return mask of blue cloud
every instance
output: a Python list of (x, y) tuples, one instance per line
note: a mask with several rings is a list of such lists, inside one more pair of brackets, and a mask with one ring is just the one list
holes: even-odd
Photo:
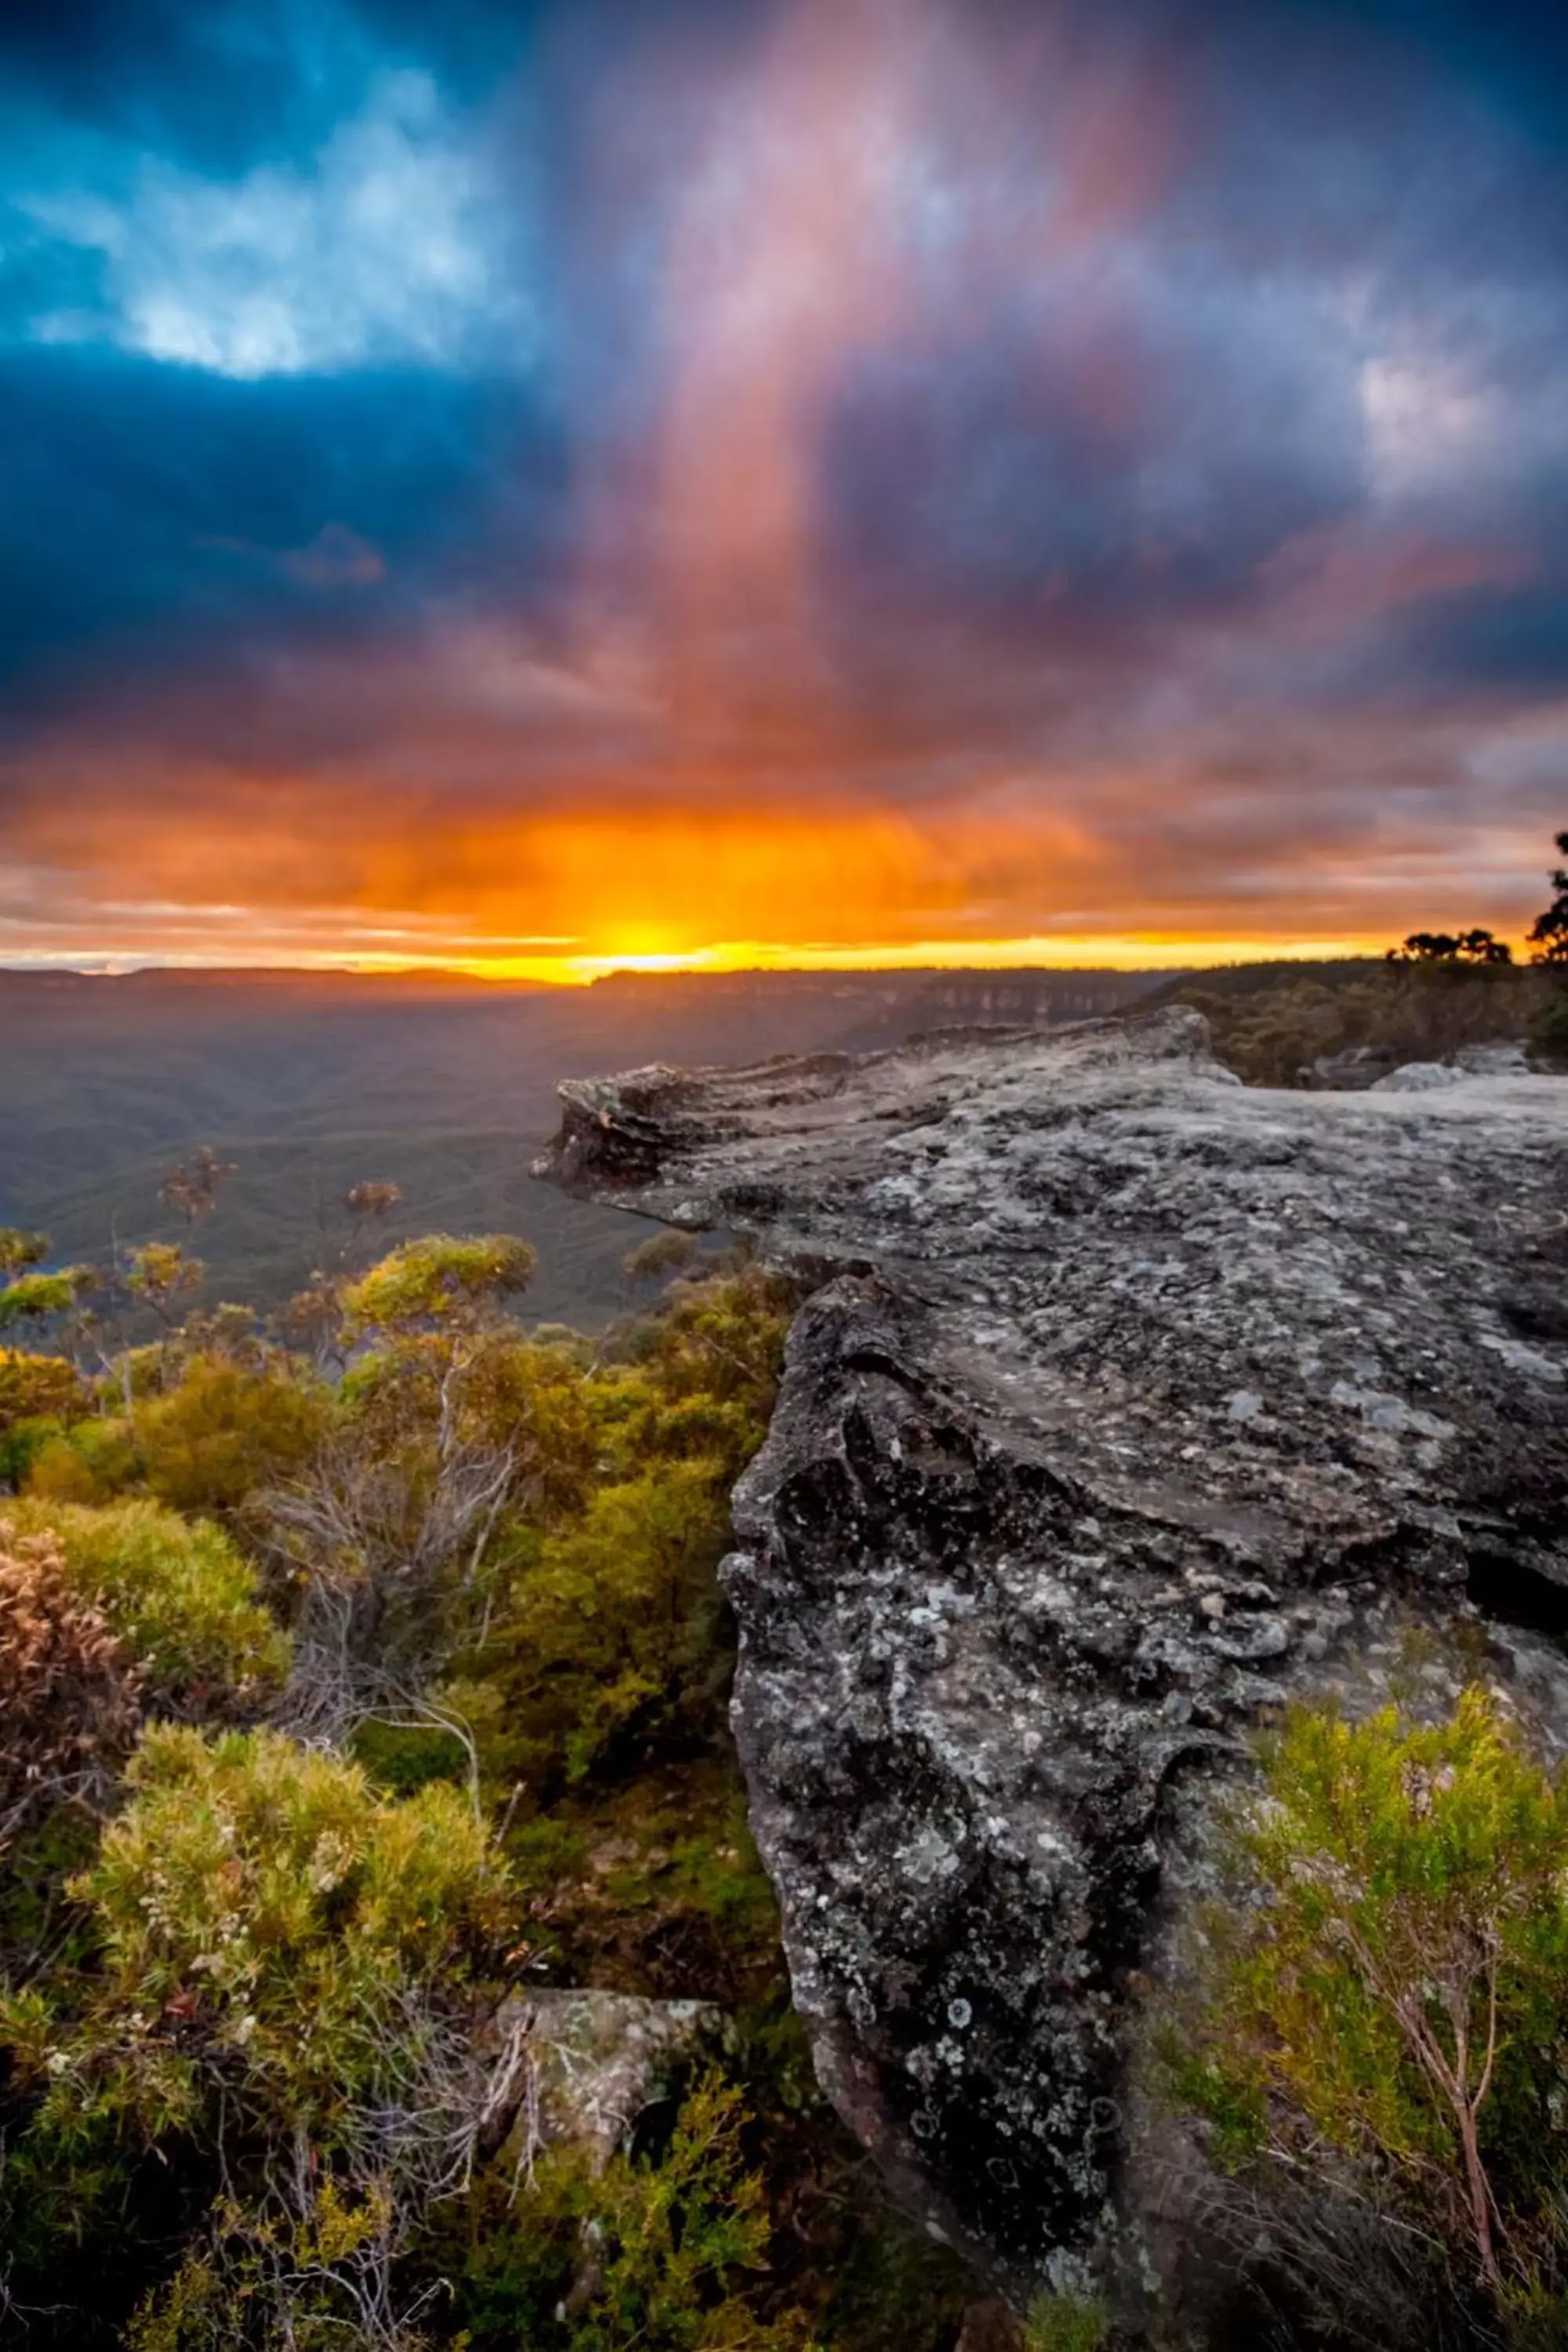
[(559, 422), (508, 379), (457, 380), (420, 371), (370, 372), (328, 382), (295, 378), (245, 384), (133, 359), (85, 352), (13, 352), (0, 365), (0, 677), (9, 678), (14, 716), (28, 708), (27, 679), (48, 699), (79, 691), (85, 667), (102, 658), (196, 662), (243, 631), (386, 625), (437, 597), (500, 593), (526, 603), (558, 562), (565, 472)]
[[(5, 16), (0, 161), (0, 653), (18, 775), (30, 730), (170, 727), (238, 759), (248, 731), (329, 770), (343, 738), (443, 790), (472, 713), (487, 790), (573, 772), (567, 713), (620, 697), (656, 778), (660, 726), (721, 729), (721, 753), (833, 787), (839, 746), (900, 735), (896, 756), (854, 750), (857, 786), (899, 797), (956, 788), (965, 764), (1043, 778), (1098, 760), (1250, 774), (1294, 823), (1289, 760), (1328, 793), (1341, 740), (1375, 766), (1390, 718), (1432, 719), (1431, 761), (1485, 799), (1490, 767), (1469, 735), (1568, 691), (1558, 525), (1568, 487), (1568, 18), (1511, 0), (891, 0), (860, 10), (825, 0), (359, 0), (19, 2)], [(406, 723), (441, 725), (411, 748), (379, 698), (408, 647), (425, 663)], [(771, 753), (822, 702), (833, 706), (828, 747)], [(263, 691), (287, 663), (292, 698)]]
[(204, 174), (165, 156), (100, 143), (84, 180), (79, 142), (69, 142), (47, 174), (37, 138), (14, 157), (6, 206), (13, 261), (6, 309), (14, 335), (42, 343), (100, 343), (237, 378), (327, 373), (400, 360), (454, 368), (506, 355), (521, 368), (537, 352), (538, 323), (520, 279), (525, 226), (516, 218), (517, 181), (504, 186), (479, 136), (457, 122), (427, 72), (406, 68), (376, 73), (361, 101), (303, 161), (261, 161), (234, 178)]

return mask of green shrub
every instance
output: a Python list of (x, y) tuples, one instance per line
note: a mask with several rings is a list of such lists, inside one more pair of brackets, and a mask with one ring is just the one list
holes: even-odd
[[(145, 1729), (118, 1793), (119, 1744), (89, 1818), (53, 1814), (17, 1832), (1, 1885), (0, 2224), (18, 2297), (54, 2295), (78, 2243), (68, 2318), (146, 2352), (311, 2352), (356, 2342), (366, 2295), (385, 2320), (382, 2352), (427, 2340), (542, 2352), (796, 2352), (810, 2334), (795, 2304), (826, 2312), (841, 2352), (940, 2352), (961, 2296), (952, 2275), (926, 2293), (930, 2252), (892, 2233), (868, 2171), (814, 2093), (722, 1718), (732, 1643), (714, 1571), (729, 1538), (728, 1489), (766, 1428), (792, 1298), (753, 1267), (674, 1287), (609, 1359), (590, 1342), (526, 1336), (499, 1310), (532, 1263), (524, 1244), (435, 1238), (394, 1253), (350, 1294), (362, 1349), (334, 1392), (227, 1310), (182, 1329), (184, 1262), (166, 1270), (161, 1344), (123, 1360), (126, 1413), (28, 1423), (22, 1524), (57, 1537), (69, 1582), (142, 1669), (137, 1696), (166, 1712), (249, 1702), (290, 1658), (241, 1549), (200, 1510), (230, 1514), (299, 1566), (287, 1706), (294, 1706), (311, 1637), (342, 1645), (343, 1600), (362, 1613), (374, 1702), (321, 1736), (352, 1740), (352, 1761), (268, 1733)], [(484, 2031), (506, 1970), (521, 1965), (658, 1995), (724, 1998), (738, 2014), (747, 2097), (702, 2084), (658, 2158), (620, 2159), (598, 2180), (568, 2158), (541, 2162), (536, 2190), (498, 2178), (462, 2198), (489, 2065)], [(521, 1887), (476, 1821), (469, 1776), (476, 1748)], [(810, 2213), (809, 2231), (772, 2240), (763, 2187), (783, 2211)], [(425, 2254), (437, 2221), (442, 2294)], [(430, 1634), (399, 1648), (405, 1618)]]
[(35, 1465), (65, 1435), (61, 1423), (51, 1416), (36, 1419), (18, 1419), (0, 1428), (0, 1493), (16, 1493), (29, 1486)]
[(331, 1418), (331, 1398), (324, 1387), (306, 1373), (277, 1365), (258, 1370), (218, 1358), (199, 1354), (186, 1362), (175, 1385), (137, 1407), (133, 1432), (145, 1483), (154, 1496), (183, 1512), (235, 1512), (267, 1488), (294, 1474), (320, 1444)]
[(58, 1539), (72, 1585), (101, 1609), (111, 1629), (145, 1672), (152, 1698), (189, 1700), (214, 1689), (231, 1692), (278, 1680), (285, 1661), (285, 1638), (257, 1596), (255, 1572), (225, 1533), (212, 1523), (185, 1520), (162, 1505), (143, 1498), (99, 1507), (52, 1502), (30, 1494), (7, 1507), (20, 1534), (50, 1533)]
[(140, 1459), (129, 1423), (123, 1419), (92, 1417), (75, 1421), (67, 1426), (47, 1425), (39, 1432), (39, 1442), (28, 1450), (24, 1484), (27, 1495), (51, 1501), (82, 1504), (107, 1503), (134, 1486), (141, 1475)]
[(404, 1804), (377, 1801), (356, 1768), (265, 1732), (208, 1737), (166, 1724), (145, 1731), (127, 1773), (131, 1801), (104, 1833), (95, 1863), (71, 1885), (98, 1943), (95, 1968), (54, 1974), (0, 2001), (0, 2042), (33, 2106), (12, 2147), (5, 2188), (35, 2237), (102, 2224), (105, 2196), (125, 2201), (128, 2173), (143, 2149), (199, 2158), (235, 2207), (223, 2233), (257, 2250), (271, 2225), (305, 2227), (310, 2207), (288, 2194), (300, 2148), (310, 2150), (310, 2182), (340, 2174), (355, 2195), (386, 2192), (404, 2212), (458, 2165), (484, 2095), (467, 2061), (487, 1969), (510, 1916), (510, 1892), (487, 1833), (455, 1790), (431, 1786)]
[(1110, 2337), (1110, 2313), (1102, 2298), (1068, 2294), (1043, 2296), (1032, 2305), (1025, 2331), (1026, 2352), (1098, 2352)]
[(764, 1437), (783, 1363), (784, 1346), (797, 1294), (787, 1282), (750, 1266), (738, 1274), (674, 1286), (657, 1314), (633, 1328), (626, 1344), (643, 1379), (625, 1381), (621, 1398), (607, 1397), (618, 1432), (621, 1459), (633, 1470), (654, 1455), (707, 1457), (717, 1462), (731, 1483)]
[(743, 2111), (738, 2092), (712, 2074), (697, 2084), (682, 2107), (667, 2149), (657, 2158), (616, 2158), (597, 2177), (581, 2158), (557, 2154), (540, 2168), (533, 2189), (476, 2198), (457, 2285), (457, 2314), (476, 2352), (810, 2352), (809, 2325), (795, 2310), (764, 2318), (757, 2307), (766, 2284), (770, 2228), (764, 2185), (742, 2155)]
[(92, 1947), (90, 1933), (78, 1906), (72, 1905), (65, 1892), (68, 1881), (89, 1864), (97, 1843), (97, 1824), (87, 1811), (74, 1806), (56, 1806), (32, 1827), (24, 1827), (5, 1843), (0, 1880), (0, 1981), (20, 1987), (34, 1974), (47, 1954), (52, 1964), (72, 1968), (88, 1963)]
[(87, 1268), (75, 1265), (52, 1274), (40, 1271), (21, 1272), (0, 1288), (0, 1330), (30, 1321), (41, 1323), (69, 1312), (93, 1278)]
[(1568, 974), (1557, 978), (1540, 1005), (1531, 1024), (1530, 1041), (1536, 1053), (1554, 1068), (1568, 1066)]
[(74, 1367), (63, 1358), (0, 1347), (0, 1432), (19, 1421), (49, 1417), (68, 1419), (87, 1409), (87, 1388)]
[(1526, 1038), (1544, 1015), (1552, 992), (1548, 974), (1541, 971), (1448, 962), (1422, 962), (1375, 967), (1365, 975), (1331, 982), (1282, 975), (1278, 982), (1232, 993), (1197, 981), (1177, 992), (1177, 1001), (1191, 1003), (1208, 1019), (1217, 1055), (1250, 1084), (1288, 1087), (1310, 1083), (1315, 1061), (1363, 1046), (1391, 1063), (1445, 1059), (1468, 1045)]
[(785, 1990), (776, 1902), (750, 1834), (743, 1786), (734, 1757), (716, 1745), (710, 1753), (662, 1761), (607, 1783), (592, 1778), (577, 1783), (540, 1811), (518, 1810), (507, 1831), (506, 1849), (527, 1902), (525, 1931), (556, 1978), (663, 1998), (701, 1997), (737, 2013)]
[(493, 1450), (511, 1456), (515, 1488), (526, 1495), (531, 1519), (550, 1519), (578, 1508), (595, 1479), (599, 1447), (584, 1368), (562, 1349), (539, 1344), (503, 1323), (462, 1336), (457, 1353), (448, 1332), (402, 1333), (367, 1353), (350, 1369), (342, 1384), (342, 1401), (355, 1443), (402, 1459), (427, 1458), (434, 1469), (443, 1427), (464, 1448)]
[(510, 1606), (498, 1639), (507, 1750), (497, 1765), (510, 1774), (581, 1778), (607, 1759), (698, 1734), (707, 1726), (727, 1674), (727, 1659), (716, 1638), (720, 1604), (715, 1571), (729, 1531), (726, 1486), (711, 1463), (700, 1460), (658, 1464), (639, 1477), (595, 1491), (579, 1516), (542, 1540), (513, 1581)]
[(27, 1268), (39, 1265), (49, 1253), (50, 1238), (46, 1233), (0, 1226), (0, 1277), (10, 1277)]
[(402, 1244), (343, 1292), (346, 1324), (352, 1332), (418, 1328), (432, 1322), (472, 1319), (492, 1307), (501, 1297), (521, 1293), (531, 1278), (537, 1260), (529, 1244), (510, 1234), (464, 1238), (437, 1234)]
[(300, 2217), (261, 2218), (230, 2203), (220, 2207), (204, 2242), (188, 2250), (173, 2279), (143, 2298), (125, 2333), (128, 2352), (426, 2352), (431, 2340), (414, 2325), (383, 2309), (374, 2332), (365, 2328), (363, 2295), (381, 2285), (395, 2218), (385, 2191), (345, 2194), (330, 2176), (314, 2187)]
[(1390, 1708), (1355, 1724), (1329, 1713), (1298, 1709), (1266, 1753), (1263, 1795), (1237, 1826), (1237, 1861), (1258, 1892), (1238, 1918), (1215, 1922), (1205, 2003), (1173, 2071), (1179, 2095), (1212, 2123), (1217, 2156), (1232, 2167), (1268, 2162), (1270, 2150), (1311, 2170), (1326, 2155), (1352, 2168), (1362, 2190), (1442, 2244), (1500, 2305), (1523, 2307), (1552, 2291), (1560, 2257), (1559, 2219), (1568, 2187), (1568, 1780), (1538, 1765), (1488, 1694), (1472, 1688), (1446, 1724), (1413, 1726)]

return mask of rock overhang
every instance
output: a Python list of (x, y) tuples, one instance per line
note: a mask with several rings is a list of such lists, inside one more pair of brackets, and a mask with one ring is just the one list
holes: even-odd
[(649, 1072), (563, 1087), (563, 1130), (539, 1171), (651, 1216), (751, 1232), (770, 1256), (813, 1269), (768, 1442), (739, 1486), (728, 1580), (742, 1633), (734, 1716), (760, 1844), (780, 1894), (796, 1997), (829, 2092), (910, 2203), (1009, 2284), (1160, 2269), (1136, 2076), (1139, 1985), (1159, 1967), (1194, 1874), (1209, 1788), (1244, 1767), (1250, 1733), (1288, 1696), (1384, 1686), (1404, 1630), (1448, 1627), (1479, 1607), (1494, 1655), (1548, 1740), (1568, 1744), (1568, 1683), (1557, 1638), (1568, 1611), (1568, 1081), (1502, 1073), (1426, 1091), (1289, 1094), (1243, 1088), (1211, 1059), (1201, 1018), (1182, 1009), (1068, 1031), (942, 1034), (871, 1057), (815, 1056), (732, 1072)]

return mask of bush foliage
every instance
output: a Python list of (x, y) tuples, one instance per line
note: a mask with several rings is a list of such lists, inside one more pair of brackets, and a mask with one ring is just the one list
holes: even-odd
[(442, 1234), (404, 1244), (345, 1291), (342, 1303), (347, 1323), (353, 1332), (407, 1329), (445, 1318), (477, 1316), (500, 1297), (522, 1292), (532, 1274), (536, 1257), (528, 1244), (508, 1234), (466, 1239)]
[[(137, 2352), (536, 2346), (540, 2352), (805, 2352), (950, 2351), (963, 2286), (886, 2215), (811, 2084), (724, 1718), (733, 1636), (717, 1584), (732, 1482), (765, 1432), (793, 1297), (758, 1267), (646, 1252), (631, 1280), (663, 1291), (603, 1342), (521, 1328), (510, 1310), (533, 1265), (523, 1243), (439, 1235), (403, 1245), (354, 1281), (329, 1273), (280, 1334), (233, 1305), (197, 1312), (195, 1261), (168, 1244), (137, 1254), (128, 1285), (161, 1333), (85, 1370), (58, 1356), (0, 1354), (1, 1465), (0, 1652), (11, 1694), (0, 1794), (0, 2280), (43, 2347), (122, 2344)], [(727, 2001), (733, 2014), (731, 2074), (687, 2084), (679, 2113), (597, 2172), (566, 2149), (542, 2154), (523, 2183), (495, 2150), (527, 2087), (521, 2046), (494, 2032), (506, 1996), (540, 1979)], [(16, 1237), (10, 1287), (47, 1262), (42, 1236)]]
[(532, 2352), (622, 2352), (633, 2345), (655, 2352), (811, 2352), (811, 2324), (797, 2308), (765, 2316), (747, 2296), (769, 2268), (770, 2221), (764, 2184), (744, 2158), (744, 2109), (736, 2090), (710, 2073), (693, 2084), (658, 2157), (620, 2156), (597, 2173), (579, 2156), (559, 2156), (542, 2165), (530, 2192), (469, 2213), (469, 2239), (452, 2252), (461, 2267), (473, 2352), (504, 2352), (526, 2343)]
[(232, 2147), (287, 2141), (301, 2132), (316, 2149), (331, 2148), (345, 2113), (403, 2074), (417, 2054), (422, 1998), (436, 1987), (447, 1998), (489, 1953), (505, 1924), (505, 1874), (484, 1830), (457, 1791), (438, 1783), (397, 1804), (375, 1798), (360, 1769), (266, 1731), (210, 1736), (193, 1727), (156, 1726), (145, 1731), (125, 1774), (130, 1802), (105, 1832), (95, 1864), (72, 1885), (100, 1940), (100, 1966), (50, 1995), (38, 1990), (11, 2015), (14, 2059), (44, 2084), (28, 2140), (68, 2153), (134, 2131), (152, 2143), (169, 2133), (227, 2138)]
[(89, 1393), (74, 1365), (60, 1358), (0, 1348), (0, 1433), (22, 1421), (45, 1418), (68, 1419), (87, 1409)]
[(145, 1496), (102, 1506), (58, 1503), (24, 1496), (8, 1507), (11, 1520), (22, 1535), (47, 1535), (58, 1546), (64, 1575), (80, 1598), (97, 1607), (145, 1679), (151, 1696), (163, 1706), (198, 1706), (220, 1695), (232, 1698), (280, 1680), (288, 1653), (284, 1633), (260, 1599), (256, 1568), (220, 1528), (209, 1521), (187, 1519)]
[(151, 1493), (181, 1512), (216, 1515), (238, 1512), (255, 1495), (300, 1472), (321, 1442), (331, 1423), (331, 1408), (328, 1392), (295, 1366), (274, 1362), (258, 1368), (198, 1353), (190, 1358), (173, 1384), (141, 1406), (134, 1416), (134, 1441), (141, 1476)]
[(1503, 2313), (1535, 2314), (1561, 2284), (1563, 2206), (1568, 2178), (1568, 1778), (1538, 1763), (1489, 1694), (1472, 1688), (1447, 1722), (1413, 1725), (1392, 1707), (1357, 1723), (1323, 1711), (1297, 1710), (1266, 1755), (1263, 1794), (1237, 1827), (1237, 1861), (1257, 1895), (1252, 1906), (1215, 1922), (1205, 2001), (1175, 2067), (1180, 2095), (1210, 2122), (1219, 2158), (1230, 2167), (1311, 2168), (1315, 2151), (1333, 2151), (1360, 2192), (1451, 2253), (1457, 2269)]
[(1195, 981), (1176, 992), (1208, 1019), (1219, 1056), (1250, 1084), (1293, 1088), (1324, 1083), (1317, 1066), (1359, 1051), (1373, 1058), (1374, 1067), (1447, 1059), (1468, 1046), (1545, 1037), (1564, 1000), (1561, 982), (1547, 971), (1458, 961), (1423, 961), (1405, 965), (1369, 967), (1363, 978), (1285, 979), (1234, 995)]
[(0, 1855), (24, 1824), (64, 1803), (92, 1805), (102, 1798), (115, 1765), (132, 1744), (140, 1717), (141, 1683), (134, 1664), (100, 1609), (77, 1589), (57, 1542), (48, 1535), (19, 1533), (12, 1521), (0, 1517), (0, 1687), (5, 1691), (5, 1722), (0, 1751)]

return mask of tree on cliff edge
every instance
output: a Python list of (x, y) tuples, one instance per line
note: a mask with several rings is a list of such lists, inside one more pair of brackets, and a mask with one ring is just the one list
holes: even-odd
[[(1538, 950), (1534, 960), (1547, 965), (1568, 967), (1568, 863), (1553, 870), (1550, 878), (1555, 896), (1551, 905), (1539, 916), (1528, 937)], [(1555, 835), (1556, 848), (1568, 862), (1568, 830)]]

